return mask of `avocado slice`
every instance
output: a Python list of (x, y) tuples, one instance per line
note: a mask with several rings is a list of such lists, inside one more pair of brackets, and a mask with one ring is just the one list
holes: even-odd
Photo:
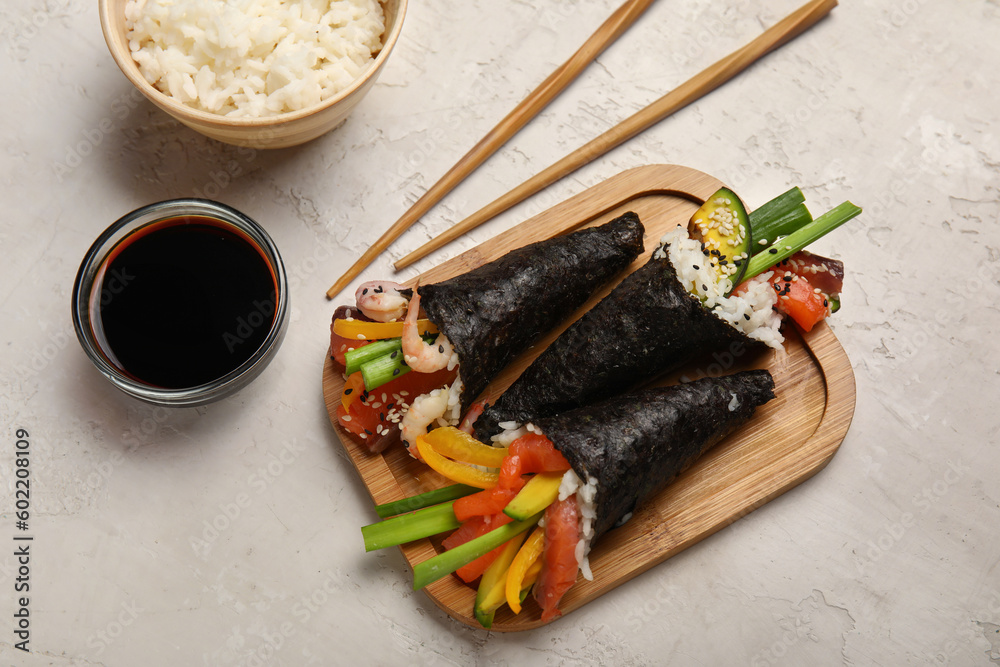
[[(691, 218), (689, 225), (691, 237), (700, 240), (708, 253), (710, 265), (715, 269), (720, 283), (727, 278), (732, 281), (733, 290), (741, 281), (752, 252), (752, 237), (748, 214), (745, 206), (736, 194), (728, 188), (721, 188), (706, 201)], [(733, 292), (731, 288), (725, 296)]]
[(556, 499), (564, 472), (556, 473), (539, 473), (533, 476), (510, 502), (504, 510), (505, 514), (519, 521), (532, 516), (544, 510)]

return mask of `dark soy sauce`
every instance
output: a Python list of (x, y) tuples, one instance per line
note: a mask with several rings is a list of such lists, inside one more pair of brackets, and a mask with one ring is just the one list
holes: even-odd
[(240, 231), (224, 222), (201, 216), (186, 216), (159, 221), (124, 238), (104, 262), (100, 291), (99, 340), (106, 344), (109, 360), (139, 382), (167, 389), (191, 388), (221, 378), (248, 360), (266, 339), (274, 321), (277, 281), (268, 263), (254, 243)]

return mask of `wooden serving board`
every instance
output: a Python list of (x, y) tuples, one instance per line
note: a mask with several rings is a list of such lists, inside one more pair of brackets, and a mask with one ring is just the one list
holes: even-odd
[[(785, 353), (771, 352), (749, 359), (736, 358), (724, 350), (658, 383), (667, 385), (681, 378), (726, 374), (746, 368), (767, 368), (774, 374), (776, 399), (761, 407), (747, 426), (712, 449), (657, 497), (637, 511), (625, 525), (605, 535), (589, 555), (595, 580), (578, 579), (559, 605), (565, 615), (730, 524), (815, 474), (834, 456), (850, 425), (855, 407), (854, 375), (848, 357), (825, 321), (806, 334), (785, 325)], [(420, 283), (436, 282), (463, 273), (525, 244), (609, 220), (629, 210), (636, 211), (646, 228), (645, 252), (626, 272), (631, 272), (647, 261), (663, 232), (687, 222), (699, 205), (723, 184), (702, 172), (679, 166), (653, 165), (626, 171), (546, 211), (420, 276)], [(344, 379), (328, 357), (323, 372), (324, 396), (332, 424), (377, 505), (450, 484), (397, 446), (381, 454), (371, 454), (338, 427), (336, 416)], [(424, 588), (433, 601), (451, 616), (471, 626), (480, 627), (473, 615), (475, 591), (451, 575)], [(505, 606), (496, 612), (493, 631), (524, 631), (542, 625), (539, 606), (529, 598), (518, 616)], [(499, 395), (562, 330), (558, 330), (527, 352), (491, 384), (484, 395)], [(423, 540), (400, 547), (411, 567), (435, 555), (440, 549), (439, 541)], [(573, 315), (573, 321), (608, 292), (610, 286)]]

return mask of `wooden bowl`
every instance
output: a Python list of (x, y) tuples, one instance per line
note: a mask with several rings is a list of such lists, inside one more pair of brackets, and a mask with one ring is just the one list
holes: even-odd
[(282, 148), (301, 144), (322, 135), (338, 126), (372, 87), (398, 39), (406, 10), (407, 0), (382, 0), (386, 25), (382, 40), (382, 48), (371, 67), (348, 87), (320, 104), (306, 109), (264, 118), (233, 118), (194, 109), (175, 100), (146, 81), (130, 54), (125, 27), (125, 0), (98, 0), (103, 33), (110, 51), (119, 67), (132, 84), (155, 105), (189, 127), (207, 136), (226, 143), (257, 148)]

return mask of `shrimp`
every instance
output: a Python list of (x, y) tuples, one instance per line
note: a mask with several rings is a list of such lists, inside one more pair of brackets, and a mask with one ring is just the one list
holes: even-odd
[(404, 322), (402, 334), (402, 348), (405, 363), (414, 371), (425, 373), (431, 373), (446, 367), (450, 370), (454, 368), (457, 361), (457, 357), (450, 342), (443, 333), (439, 334), (433, 343), (429, 344), (422, 339), (418, 331), (417, 321), (419, 314), (420, 297), (415, 288)]
[(363, 284), (357, 289), (355, 296), (358, 307), (364, 315), (375, 321), (386, 322), (397, 320), (402, 318), (407, 309), (408, 299), (399, 292), (406, 289), (403, 285), (388, 281), (371, 281)]
[(486, 406), (486, 400), (474, 403), (471, 407), (458, 427), (458, 429), (468, 434), (474, 435), (474, 424), (475, 422), (483, 412)]
[(429, 393), (419, 396), (414, 400), (405, 414), (401, 422), (401, 437), (409, 453), (419, 461), (421, 458), (415, 444), (418, 437), (427, 433), (428, 427), (437, 420), (443, 417), (448, 410), (449, 394), (447, 390), (437, 389)]

